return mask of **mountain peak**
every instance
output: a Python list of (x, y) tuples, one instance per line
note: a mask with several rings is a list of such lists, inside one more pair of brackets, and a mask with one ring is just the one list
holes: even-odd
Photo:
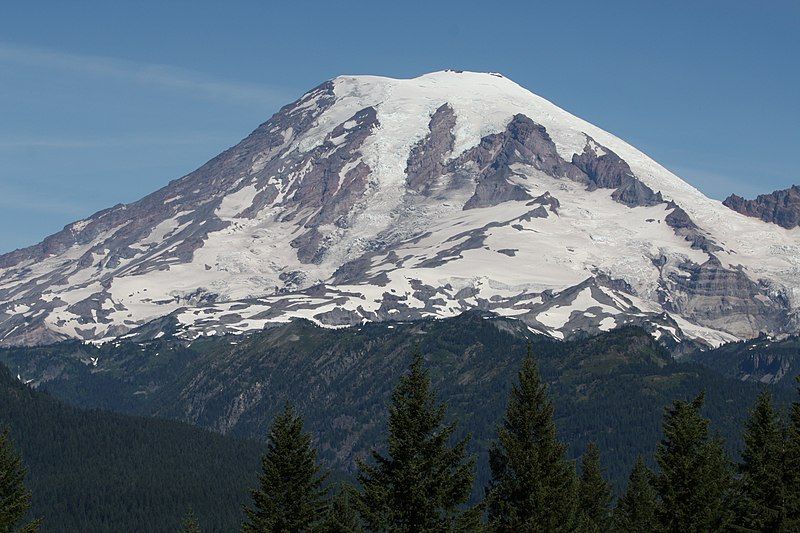
[(795, 328), (797, 236), (755, 219), (739, 216), (701, 193), (622, 140), (574, 116), (497, 73), (438, 71), (410, 79), (343, 75), (318, 86), (283, 108), (246, 138), (190, 174), (132, 204), (113, 207), (71, 225), (35, 246), (0, 256), (0, 342), (6, 344), (30, 344), (64, 337), (109, 340), (169, 314), (180, 335), (241, 333), (298, 317), (333, 326), (371, 321), (450, 316), (475, 308), (521, 319), (533, 330), (561, 338), (631, 324), (642, 325), (656, 337), (712, 343)]

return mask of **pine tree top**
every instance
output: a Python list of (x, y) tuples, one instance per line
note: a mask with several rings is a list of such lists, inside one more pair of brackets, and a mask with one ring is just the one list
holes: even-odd
[(730, 462), (725, 453), (721, 439), (710, 436), (709, 421), (700, 414), (705, 395), (701, 394), (690, 402), (676, 400), (665, 412), (663, 427), (664, 436), (657, 448), (656, 457), (660, 470), (655, 483), (662, 505), (661, 521), (672, 530), (685, 530), (692, 531), (724, 528), (730, 519), (729, 498), (732, 481)]
[(360, 462), (358, 478), (362, 486), (362, 492), (359, 497), (359, 510), (367, 526), (376, 530), (391, 529), (401, 531), (445, 531), (466, 523), (477, 523), (478, 515), (474, 510), (463, 510), (462, 506), (468, 501), (474, 477), (475, 458), (465, 458), (468, 437), (449, 445), (456, 426), (444, 423), (446, 407), (436, 401), (422, 356), (418, 349), (414, 352), (408, 373), (401, 377), (394, 391), (389, 412), (389, 431), (386, 456), (374, 450), (372, 463)]
[(283, 411), (276, 416), (268, 436), (267, 450), (262, 459), (262, 473), (259, 478), (259, 488), (252, 491), (253, 508), (245, 507), (247, 520), (243, 526), (244, 531), (294, 531), (307, 530), (320, 522), (325, 516), (327, 490), (324, 486), (327, 476), (316, 462), (317, 453), (312, 444), (310, 434), (304, 431), (302, 419), (288, 403)]
[[(31, 493), (24, 487), (24, 480), (26, 472), (22, 464), (22, 459), (13, 449), (9, 434), (9, 430), (5, 429), (0, 434), (0, 531), (13, 531), (15, 526), (23, 519), (30, 507), (31, 501)], [(21, 531), (32, 532), (37, 530), (41, 520), (36, 520), (21, 528)]]
[(610, 517), (610, 506), (613, 498), (610, 486), (603, 477), (599, 449), (594, 442), (590, 442), (582, 459), (582, 466), (579, 484), (578, 497), (578, 510), (583, 531), (607, 531)]
[(759, 395), (747, 421), (743, 438), (744, 445), (739, 466), (740, 477), (738, 491), (735, 501), (736, 525), (748, 529), (764, 531), (780, 531), (787, 530), (785, 522), (786, 508), (786, 497), (785, 476), (786, 470), (784, 437), (785, 430), (772, 403), (771, 394), (765, 389)]
[(646, 465), (643, 459), (639, 455), (631, 472), (625, 494), (620, 498), (614, 512), (614, 527), (617, 531), (629, 533), (648, 533), (657, 529), (656, 509), (657, 505), (656, 494), (652, 484), (653, 475)]
[(197, 518), (192, 508), (190, 507), (187, 512), (187, 513), (182, 522), (182, 529), (183, 533), (200, 533), (201, 529)]
[(541, 380), (536, 362), (529, 345), (528, 352), (518, 374), (518, 382), (514, 385), (510, 394), (503, 423), (498, 429), (498, 438), (488, 452), (492, 478), (487, 490), (487, 501), (490, 529), (503, 531), (522, 530), (570, 531), (574, 524), (576, 505), (576, 485), (574, 465), (565, 458), (566, 446), (557, 439), (556, 428), (553, 418), (554, 409), (545, 385)]

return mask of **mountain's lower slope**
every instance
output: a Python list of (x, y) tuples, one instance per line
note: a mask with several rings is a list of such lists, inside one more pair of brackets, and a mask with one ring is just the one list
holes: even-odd
[(475, 308), (521, 319), (535, 331), (564, 339), (578, 332), (604, 332), (624, 324), (639, 324), (676, 342), (688, 338), (714, 345), (760, 333), (796, 332), (800, 270), (800, 228), (788, 229), (740, 214), (707, 197), (628, 144), (498, 75), (447, 71), (404, 80), (367, 76), (342, 76), (321, 85), (279, 111), (244, 140), (186, 176), (132, 204), (115, 206), (72, 224), (37, 245), (0, 256), (0, 345), (41, 344), (69, 338), (92, 340), (116, 338), (168, 314), (184, 337), (250, 331), (298, 317), (333, 326), (375, 321), (453, 316)]
[[(22, 377), (73, 403), (179, 419), (223, 432), (247, 436), (263, 436), (273, 416), (288, 399), (296, 405), (317, 437), (323, 460), (338, 468), (351, 471), (355, 459), (382, 441), (390, 393), (399, 375), (406, 369), (414, 345), (419, 344), (431, 368), (433, 382), (440, 398), (448, 403), (450, 416), (459, 418), (461, 431), (473, 434), (472, 450), (478, 454), (479, 482), (487, 481), (486, 450), (504, 409), (507, 396), (529, 341), (554, 396), (558, 427), (573, 456), (581, 453), (589, 440), (598, 441), (615, 484), (621, 487), (637, 455), (650, 456), (658, 439), (663, 408), (676, 398), (685, 398), (706, 390), (706, 410), (716, 429), (735, 447), (743, 420), (759, 389), (757, 384), (740, 382), (697, 364), (677, 362), (642, 329), (627, 327), (589, 338), (565, 342), (533, 334), (519, 321), (469, 313), (455, 318), (404, 323), (370, 323), (357, 328), (327, 329), (302, 320), (252, 335), (203, 338), (186, 345), (166, 337), (146, 343), (118, 342), (99, 347), (72, 342), (47, 347), (0, 350), (0, 358)], [(777, 389), (777, 400), (784, 404), (795, 396), (791, 390)]]
[(714, 369), (727, 376), (742, 380), (775, 385), (783, 388), (794, 389), (798, 386), (796, 378), (800, 373), (800, 337), (794, 336), (778, 340), (764, 336), (754, 339), (727, 344), (714, 349), (690, 354), (689, 359)]
[(177, 532), (188, 508), (192, 508), (206, 531), (235, 531), (242, 518), (241, 505), (247, 501), (248, 491), (256, 482), (262, 445), (216, 434), (173, 421), (148, 419), (94, 410), (82, 410), (65, 404), (45, 394), (32, 390), (13, 377), (5, 367), (0, 364), (0, 428), (7, 427), (28, 471), (25, 484), (33, 491), (32, 516), (44, 518), (41, 532), (115, 532), (130, 531)]

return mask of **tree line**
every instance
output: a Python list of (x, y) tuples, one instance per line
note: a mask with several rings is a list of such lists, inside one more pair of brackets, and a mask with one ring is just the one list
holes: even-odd
[[(641, 456), (631, 471), (626, 491), (616, 502), (601, 465), (601, 449), (589, 443), (577, 465), (566, 457), (566, 445), (559, 440), (554, 421), (554, 407), (530, 349), (509, 396), (505, 412), (489, 452), (490, 479), (482, 502), (470, 505), (476, 460), (466, 452), (469, 438), (455, 439), (456, 423), (447, 423), (446, 406), (438, 402), (420, 352), (415, 353), (408, 372), (401, 377), (391, 397), (386, 445), (358, 463), (357, 484), (341, 483), (334, 487), (329, 474), (318, 461), (311, 434), (303, 430), (303, 419), (289, 404), (272, 422), (257, 488), (251, 491), (251, 502), (244, 508), (243, 532), (333, 532), (396, 531), (400, 532), (487, 531), (509, 532), (558, 531), (598, 532), (793, 531), (800, 531), (800, 403), (794, 402), (788, 423), (783, 422), (766, 390), (759, 396), (744, 429), (744, 448), (738, 465), (727, 456), (721, 439), (711, 433), (708, 420), (702, 416), (703, 393), (690, 401), (676, 400), (664, 410), (663, 435), (654, 453), (654, 471)], [(4, 433), (0, 441), (0, 532), (11, 531), (24, 520), (31, 498), (22, 483), (24, 472)], [(190, 511), (184, 522), (184, 531), (201, 531), (201, 525)], [(24, 531), (36, 531), (38, 520), (25, 525)]]

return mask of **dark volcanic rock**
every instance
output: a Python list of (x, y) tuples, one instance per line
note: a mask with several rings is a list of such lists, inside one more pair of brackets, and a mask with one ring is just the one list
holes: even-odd
[[(658, 205), (664, 201), (660, 192), (656, 193), (649, 187), (635, 177), (627, 162), (623, 160), (614, 152), (597, 144), (594, 140), (587, 136), (587, 143), (582, 154), (573, 154), (572, 163), (584, 172), (589, 177), (589, 189), (593, 190), (597, 188), (611, 188), (616, 189), (612, 195), (613, 199), (629, 207)], [(598, 155), (598, 151), (602, 151), (603, 155)]]
[[(365, 191), (370, 170), (369, 166), (360, 161), (342, 176), (342, 172), (347, 165), (360, 157), (359, 149), (366, 139), (379, 124), (374, 107), (369, 107), (359, 111), (347, 121), (333, 129), (324, 143), (298, 164), (298, 168), (307, 165), (309, 169), (289, 191), (297, 216), (311, 212), (303, 221), (307, 231), (292, 241), (292, 245), (297, 248), (298, 258), (305, 263), (315, 263), (320, 262), (325, 251), (325, 239), (317, 228), (322, 224), (333, 223), (339, 227), (347, 227), (346, 216)], [(355, 124), (347, 129), (343, 128), (346, 123)]]
[(512, 182), (510, 178), (515, 175), (510, 166), (516, 163), (529, 165), (553, 177), (572, 179), (582, 181), (586, 179), (582, 172), (562, 159), (557, 152), (555, 145), (544, 127), (534, 122), (525, 115), (518, 114), (514, 116), (504, 132), (484, 137), (479, 145), (463, 154), (453, 163), (452, 168), (455, 172), (468, 172), (473, 164), (479, 171), (475, 193), (464, 205), (464, 209), (492, 206), (505, 201), (531, 199), (524, 187)]
[(442, 104), (432, 116), (429, 125), (430, 132), (427, 137), (413, 147), (408, 159), (406, 173), (409, 188), (425, 195), (430, 195), (438, 178), (444, 173), (446, 156), (453, 150), (455, 138), (453, 131), (456, 118), (452, 108), (447, 104)]
[(717, 251), (723, 250), (700, 231), (698, 226), (694, 223), (686, 212), (671, 200), (668, 204), (668, 208), (672, 208), (672, 210), (665, 218), (665, 222), (668, 226), (672, 227), (676, 234), (682, 236), (691, 243), (693, 248), (700, 249), (705, 251), (710, 254)]
[(800, 186), (794, 185), (788, 189), (775, 191), (769, 194), (759, 195), (755, 200), (748, 200), (733, 194), (724, 200), (723, 204), (733, 210), (744, 215), (756, 218), (790, 229), (800, 225)]
[(538, 205), (541, 206), (545, 206), (554, 214), (558, 215), (558, 208), (560, 207), (560, 203), (558, 199), (552, 196), (549, 192), (546, 192), (541, 195), (535, 198), (526, 204), (528, 206)]

